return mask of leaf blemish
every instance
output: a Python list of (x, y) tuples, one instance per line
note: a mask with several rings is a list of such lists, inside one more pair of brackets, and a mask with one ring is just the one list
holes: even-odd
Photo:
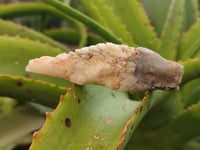
[(135, 128), (134, 127), (134, 122), (131, 126), (131, 129)]
[(111, 92), (111, 94), (115, 99), (115, 96), (113, 92)]
[(96, 140), (97, 140), (101, 137), (97, 134), (96, 134), (92, 136), (94, 137), (93, 138)]
[(143, 106), (140, 107), (140, 113), (142, 110)]
[(71, 125), (71, 120), (68, 118), (66, 118), (65, 121), (65, 125), (68, 127), (72, 126)]
[(23, 82), (17, 82), (17, 86), (22, 87), (23, 86)]
[(81, 102), (81, 100), (79, 98), (78, 101), (79, 105)]

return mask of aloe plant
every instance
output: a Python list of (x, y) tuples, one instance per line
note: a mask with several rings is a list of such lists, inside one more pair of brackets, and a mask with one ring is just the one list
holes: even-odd
[[(12, 3), (5, 5), (1, 3), (0, 8), (0, 56), (0, 123), (0, 149), (10, 149), (24, 147), (34, 150), (66, 149), (107, 150), (131, 150), (135, 149), (140, 150), (171, 150), (175, 149), (196, 150), (200, 149), (199, 137), (200, 129), (200, 106), (199, 102), (200, 66), (200, 40), (199, 36), (200, 28), (198, 4), (198, 0), (143, 0), (139, 1), (127, 0), (120, 1), (112, 0), (80, 0), (76, 1), (62, 0), (43, 0), (39, 1)], [(79, 86), (62, 79), (26, 72), (25, 67), (30, 59), (46, 55), (55, 56), (60, 53), (67, 52), (75, 48), (107, 41), (136, 47), (140, 46), (152, 49), (167, 59), (176, 61), (184, 66), (184, 75), (178, 91), (157, 91), (134, 94), (123, 92), (118, 92), (99, 85), (87, 85)], [(24, 15), (30, 20), (33, 15), (41, 17), (40, 22), (40, 31), (35, 31), (22, 25), (16, 24), (6, 20), (18, 17), (23, 25)], [(61, 23), (59, 27), (52, 29), (47, 28), (52, 23), (50, 18), (59, 18)]]

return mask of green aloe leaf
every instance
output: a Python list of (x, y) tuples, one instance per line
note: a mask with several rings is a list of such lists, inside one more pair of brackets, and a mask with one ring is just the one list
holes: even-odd
[[(77, 30), (71, 29), (50, 29), (52, 30), (47, 30), (43, 33), (46, 35), (52, 38), (57, 41), (62, 42), (68, 43), (73, 45), (77, 45), (80, 39), (80, 36)], [(93, 34), (90, 34), (89, 32), (86, 45), (95, 45), (99, 43), (103, 43), (106, 41), (104, 40), (98, 36)]]
[(184, 62), (180, 62), (180, 65), (181, 63), (184, 67), (184, 73), (182, 79), (181, 85), (179, 86), (182, 86), (188, 82), (192, 80), (200, 77), (200, 58), (195, 58), (197, 59), (189, 59)]
[(10, 18), (22, 16), (33, 15), (40, 15), (41, 17), (47, 14), (48, 15), (56, 16), (57, 17), (65, 20), (71, 23), (78, 29), (80, 34), (80, 38), (79, 47), (81, 47), (85, 46), (85, 45), (87, 38), (86, 30), (83, 24), (72, 18), (68, 15), (63, 13), (60, 11), (48, 5), (41, 3), (27, 2), (29, 3), (18, 3), (14, 4), (2, 5), (0, 7), (1, 11), (0, 12), (0, 17), (8, 19)]
[(171, 0), (141, 0), (142, 2), (142, 4), (151, 22), (151, 25), (155, 27), (155, 31), (156, 31), (159, 37), (160, 37), (161, 34), (164, 26), (165, 21), (167, 17), (168, 12), (170, 5)]
[(157, 50), (157, 45), (159, 41), (157, 38), (153, 28), (150, 24), (150, 22), (146, 16), (144, 11), (140, 2), (135, 0), (122, 0), (124, 1), (118, 0), (106, 0), (105, 3), (106, 3), (112, 8), (116, 15), (120, 17), (121, 22), (125, 25), (127, 29), (131, 34), (135, 43), (140, 46), (146, 47), (150, 49)]
[(183, 36), (180, 41), (178, 48), (178, 54), (177, 58), (184, 61), (185, 60), (188, 58), (193, 57), (194, 57), (195, 53), (197, 53), (199, 51), (200, 47), (200, 40), (199, 36), (200, 32), (200, 21), (199, 21), (191, 27), (190, 30), (187, 31)]
[(133, 101), (129, 100), (127, 93), (123, 93), (117, 92), (101, 86), (93, 85), (89, 85), (82, 87), (72, 87), (65, 96), (61, 97), (60, 102), (57, 108), (51, 113), (47, 113), (47, 119), (42, 129), (34, 134), (34, 139), (32, 145), (29, 149), (36, 149), (38, 150), (47, 149), (51, 150), (56, 149), (58, 150), (63, 149), (106, 149), (104, 150), (117, 149), (115, 150), (123, 149), (131, 135), (133, 131), (143, 117), (148, 111), (150, 105), (150, 101), (148, 99), (144, 98), (142, 102)]
[(158, 52), (164, 57), (168, 59), (175, 60), (176, 54), (176, 48), (179, 38), (181, 34), (183, 21), (184, 15), (184, 0), (172, 0), (170, 4), (170, 6), (167, 17), (165, 23), (164, 27), (161, 34), (161, 42), (159, 46), (159, 50)]
[(26, 79), (23, 77), (14, 77), (6, 75), (0, 75), (0, 87), (4, 87), (0, 89), (0, 96), (4, 96), (11, 97), (18, 100), (21, 103), (27, 102), (28, 101), (35, 102), (46, 105), (47, 106), (54, 107), (54, 109), (58, 102), (58, 98), (59, 98), (61, 94), (65, 94), (67, 90), (66, 88), (62, 88), (57, 85), (48, 83), (49, 82), (44, 82), (40, 80), (30, 79)]
[(17, 38), (2, 36), (0, 36), (0, 54), (1, 52), (0, 59), (0, 75), (23, 76), (22, 77), (39, 79), (45, 81), (65, 87), (72, 85), (69, 82), (62, 79), (50, 77), (48, 76), (31, 73), (26, 72), (25, 69), (26, 65), (27, 65), (29, 60), (43, 56), (55, 56), (62, 52), (61, 50), (51, 47), (47, 44), (44, 44), (26, 39)]
[[(81, 0), (82, 3), (86, 5), (83, 5), (88, 8), (86, 9), (90, 9), (90, 14), (93, 18), (93, 19), (97, 21), (99, 20), (98, 18), (100, 17), (95, 18), (98, 15), (93, 15), (93, 13), (92, 11), (94, 8), (90, 5), (94, 5), (94, 6), (96, 9), (101, 18), (104, 22), (102, 25), (106, 24), (106, 27), (116, 35), (122, 39), (125, 43), (130, 45), (131, 46), (135, 46), (137, 45), (133, 42), (133, 38), (132, 38), (130, 33), (127, 30), (125, 26), (126, 25), (123, 25), (120, 19), (121, 18), (118, 18), (114, 12), (114, 11), (111, 6), (110, 8), (103, 0), (96, 0), (92, 1), (88, 0)], [(88, 3), (93, 3), (89, 5), (88, 4)], [(101, 23), (102, 21), (98, 22)], [(92, 7), (92, 10), (91, 9)]]
[(73, 18), (81, 22), (89, 27), (108, 41), (115, 43), (122, 44), (123, 42), (123, 41), (113, 34), (108, 30), (104, 27), (92, 19), (88, 17), (80, 12), (76, 10), (71, 7), (64, 5), (58, 1), (54, 0), (41, 0), (43, 1), (54, 7)]
[(183, 25), (183, 31), (187, 31), (190, 27), (192, 25), (196, 23), (198, 19), (199, 15), (198, 4), (198, 0), (185, 0), (185, 7)]
[[(20, 144), (23, 140), (24, 142), (24, 138), (28, 136), (34, 131), (41, 127), (45, 120), (44, 116), (43, 116), (33, 109), (32, 107), (28, 106), (22, 106), (24, 107), (19, 107), (12, 111), (12, 112), (0, 115), (0, 139), (0, 149), (5, 150), (9, 150), (13, 148), (16, 144)], [(28, 138), (28, 142), (31, 142), (31, 140), (32, 139)]]
[(198, 103), (200, 99), (200, 92), (199, 94), (200, 88), (200, 80), (199, 78), (194, 80), (193, 80), (185, 85), (181, 90), (182, 99), (184, 106), (185, 110), (188, 106), (189, 107), (194, 104)]
[(183, 145), (195, 137), (198, 137), (200, 132), (200, 127), (199, 129), (200, 123), (200, 115), (199, 117), (200, 109), (200, 102), (194, 105), (193, 105), (172, 119), (171, 121), (161, 128), (149, 134), (149, 137), (152, 141), (157, 143), (159, 147), (160, 147), (164, 150), (175, 149), (181, 149)]
[(51, 46), (57, 48), (59, 48), (64, 51), (69, 51), (65, 46), (47, 37), (40, 33), (28, 28), (24, 26), (15, 24), (11, 22), (2, 20), (0, 18), (0, 35), (6, 35), (6, 34), (10, 36), (19, 36), (23, 38), (28, 38), (32, 40), (36, 40), (41, 42), (42, 43), (47, 43)]

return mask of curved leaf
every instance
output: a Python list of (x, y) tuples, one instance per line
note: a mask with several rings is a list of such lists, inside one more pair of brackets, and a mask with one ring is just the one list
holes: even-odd
[(28, 28), (24, 26), (18, 25), (11, 22), (2, 20), (0, 18), (0, 35), (7, 35), (5, 34), (12, 36), (19, 36), (23, 38), (28, 38), (32, 40), (36, 40), (41, 42), (42, 43), (49, 43), (50, 46), (57, 48), (59, 48), (64, 51), (69, 51), (65, 46), (47, 37), (40, 33)]
[(57, 84), (60, 86), (71, 86), (71, 83), (65, 80), (57, 78), (50, 77), (48, 76), (31, 73), (26, 72), (25, 69), (26, 65), (27, 65), (29, 60), (35, 58), (37, 58), (43, 56), (55, 56), (63, 52), (58, 49), (50, 47), (48, 44), (42, 44), (38, 42), (29, 40), (27, 39), (14, 38), (12, 37), (0, 36), (0, 75), (1, 75), (22, 76), (28, 78), (33, 78), (38, 79), (52, 83)]
[(154, 132), (149, 134), (149, 137), (155, 142), (164, 150), (175, 149), (179, 149), (187, 142), (194, 138), (199, 136), (200, 130), (199, 125), (200, 127), (200, 114), (199, 116), (200, 110), (200, 102), (197, 104), (192, 106), (185, 110), (173, 119), (167, 124), (161, 128)]
[[(103, 0), (92, 0), (94, 1), (86, 0), (82, 0), (80, 1), (84, 4), (86, 3), (86, 5), (84, 5), (88, 9), (92, 8), (93, 11), (94, 7), (100, 16), (103, 21), (104, 21), (102, 25), (106, 24), (106, 27), (111, 31), (117, 36), (121, 38), (125, 43), (130, 45), (131, 46), (135, 46), (137, 45), (133, 42), (133, 38), (132, 38), (130, 33), (128, 32), (126, 28), (122, 23), (120, 19), (121, 18), (117, 18), (116, 14), (115, 14), (113, 9), (107, 5), (106, 4)], [(92, 11), (91, 10), (90, 9), (90, 14), (93, 18), (93, 19), (98, 21), (99, 19), (98, 20), (99, 16), (96, 20), (96, 15), (94, 16)], [(88, 4), (88, 3), (93, 3), (89, 5)], [(99, 23), (103, 22), (101, 21), (101, 19)], [(92, 7), (91, 5), (95, 5)]]
[(78, 20), (79, 21), (83, 23), (92, 29), (100, 35), (105, 39), (108, 41), (115, 43), (121, 44), (123, 43), (122, 40), (121, 40), (113, 34), (111, 33), (105, 28), (101, 25), (92, 19), (88, 17), (80, 12), (76, 10), (71, 7), (63, 5), (63, 4), (58, 1), (54, 0), (41, 0), (49, 4), (54, 7), (73, 18)]
[[(41, 127), (45, 120), (44, 116), (43, 116), (29, 106), (23, 106), (25, 107), (20, 107), (7, 114), (0, 115), (0, 123), (1, 121), (0, 128), (0, 149), (7, 150), (11, 149), (22, 140), (24, 136), (26, 136), (30, 134), (34, 131)], [(31, 140), (32, 139), (29, 139), (29, 143)]]
[(83, 24), (82, 24), (76, 20), (56, 9), (50, 6), (40, 3), (28, 2), (30, 3), (20, 3), (5, 5), (0, 6), (1, 11), (0, 12), (0, 17), (5, 18), (10, 18), (22, 16), (33, 15), (42, 15), (46, 14), (55, 16), (66, 20), (76, 26), (79, 31), (80, 35), (80, 38), (79, 47), (85, 46), (85, 45), (87, 38), (86, 30)]
[(158, 38), (157, 38), (153, 28), (150, 24), (150, 22), (147, 17), (144, 11), (140, 2), (136, 0), (106, 0), (105, 3), (106, 3), (112, 8), (116, 15), (117, 16), (119, 16), (121, 21), (126, 27), (133, 37), (133, 41), (138, 45), (144, 47), (146, 47), (150, 49), (157, 50), (157, 46), (159, 42)]
[(199, 36), (200, 32), (200, 21), (197, 22), (197, 23), (190, 28), (190, 30), (184, 34), (180, 41), (178, 48), (178, 52), (177, 59), (183, 60), (183, 61), (190, 57), (194, 56), (194, 55), (198, 50), (199, 52), (200, 46), (199, 42), (200, 40)]
[(160, 37), (162, 31), (164, 26), (165, 21), (167, 17), (167, 15), (170, 5), (171, 0), (141, 0), (142, 2), (142, 4), (150, 20), (152, 25), (155, 27), (155, 31), (156, 31), (159, 37)]
[[(46, 35), (56, 40), (61, 42), (65, 42), (69, 43), (73, 45), (77, 45), (80, 38), (79, 34), (77, 30), (70, 29), (66, 30), (68, 29), (50, 29), (52, 30), (47, 30), (43, 33)], [(88, 36), (86, 45), (95, 45), (99, 43), (103, 43), (106, 41), (104, 40), (98, 36), (89, 33)]]
[(46, 105), (51, 107), (55, 107), (57, 105), (59, 96), (62, 94), (65, 94), (67, 90), (66, 88), (62, 88), (56, 85), (45, 82), (38, 80), (30, 79), (26, 79), (22, 77), (13, 77), (5, 75), (0, 75), (0, 87), (4, 87), (0, 89), (0, 96), (4, 96), (11, 97), (16, 99), (20, 102), (22, 103), (28, 101), (35, 102)]
[(58, 150), (63, 149), (93, 149), (97, 150), (102, 148), (106, 150), (114, 149), (118, 150), (123, 148), (126, 144), (131, 134), (140, 121), (149, 109), (147, 107), (150, 102), (145, 98), (139, 106), (139, 102), (129, 100), (126, 93), (121, 93), (107, 89), (109, 88), (93, 85), (89, 85), (82, 87), (72, 87), (70, 91), (68, 91), (67, 95), (61, 97), (60, 102), (57, 108), (51, 113), (47, 113), (47, 119), (42, 129), (34, 134), (33, 138), (34, 138), (32, 145), (30, 149), (47, 149), (51, 150), (56, 149)]
[(184, 0), (172, 0), (170, 4), (170, 7), (168, 13), (163, 30), (161, 34), (161, 42), (159, 46), (159, 50), (158, 52), (164, 57), (168, 59), (175, 60), (176, 54), (176, 47), (178, 43), (178, 40), (181, 34), (182, 28), (182, 24), (184, 16)]
[(189, 59), (184, 62), (180, 62), (180, 65), (181, 63), (184, 67), (184, 72), (181, 84), (180, 86), (182, 86), (188, 82), (192, 80), (200, 77), (200, 58), (195, 58), (197, 59)]

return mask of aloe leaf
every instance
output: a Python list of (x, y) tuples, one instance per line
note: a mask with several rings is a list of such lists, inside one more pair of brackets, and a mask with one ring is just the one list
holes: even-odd
[(159, 46), (159, 50), (158, 52), (164, 57), (168, 59), (175, 60), (176, 54), (176, 45), (177, 47), (178, 40), (181, 34), (182, 28), (182, 24), (184, 16), (184, 0), (172, 0), (170, 4), (170, 7), (168, 13), (163, 30), (161, 34), (161, 42)]
[(32, 40), (37, 40), (41, 42), (42, 43), (49, 43), (50, 46), (57, 48), (59, 48), (64, 51), (69, 51), (65, 46), (47, 37), (40, 33), (28, 28), (24, 26), (18, 25), (11, 22), (2, 20), (0, 18), (0, 28), (3, 30), (0, 30), (0, 35), (4, 35), (6, 34), (12, 36), (19, 36), (23, 38), (28, 38)]
[(112, 8), (116, 15), (120, 17), (121, 22), (125, 25), (127, 29), (131, 34), (135, 43), (140, 46), (146, 47), (150, 49), (157, 50), (157, 45), (159, 42), (158, 38), (157, 38), (153, 28), (150, 24), (150, 22), (145, 14), (145, 13), (140, 2), (135, 0), (106, 0), (105, 3), (106, 3)]
[(108, 41), (115, 43), (121, 44), (124, 42), (121, 40), (109, 31), (104, 27), (92, 19), (88, 17), (80, 12), (76, 10), (71, 7), (63, 5), (61, 2), (54, 0), (43, 0), (41, 1), (45, 2), (61, 11), (66, 14), (73, 18), (78, 20), (79, 21), (83, 23), (92, 29), (100, 35), (105, 39)]
[[(23, 139), (25, 137), (30, 134), (34, 131), (41, 127), (45, 120), (45, 118), (40, 114), (32, 108), (29, 106), (23, 106), (25, 107), (21, 107), (17, 108), (14, 110), (12, 112), (0, 115), (0, 139), (0, 149), (6, 150), (4, 149), (9, 149), (13, 148), (16, 144), (21, 142)], [(31, 140), (30, 138), (29, 141)]]
[(199, 15), (198, 0), (189, 0), (191, 1), (185, 0), (185, 7), (183, 25), (183, 31), (187, 31), (190, 27), (192, 25), (196, 23), (198, 19)]
[(181, 84), (180, 86), (182, 86), (188, 82), (192, 80), (200, 77), (200, 58), (195, 58), (197, 59), (189, 59), (184, 62), (180, 62), (180, 65), (181, 63), (184, 67), (184, 72)]
[[(153, 130), (161, 126), (171, 119), (177, 114), (181, 112), (183, 109), (180, 93), (179, 91), (173, 91), (169, 92), (163, 91), (157, 91), (153, 92), (151, 97), (152, 101), (152, 108), (144, 118), (144, 119), (141, 123), (138, 129), (143, 131), (144, 132)], [(166, 117), (163, 117), (164, 116)], [(152, 121), (153, 120), (155, 121)]]
[(193, 80), (185, 85), (181, 90), (182, 99), (184, 106), (185, 110), (188, 106), (189, 107), (194, 104), (198, 103), (200, 99), (200, 92), (199, 94), (200, 88), (200, 79), (197, 79)]
[(124, 150), (160, 150), (157, 146), (157, 145), (153, 143), (146, 137), (145, 138), (145, 133), (141, 130), (136, 129), (134, 132), (134, 133), (131, 137)]
[(167, 15), (170, 5), (171, 0), (141, 0), (142, 2), (142, 4), (151, 22), (152, 26), (156, 27), (155, 28), (155, 32), (156, 31), (159, 37), (160, 37), (162, 31), (164, 26), (165, 21), (167, 17)]
[(188, 58), (192, 57), (199, 49), (200, 47), (199, 43), (200, 39), (199, 37), (200, 31), (200, 21), (199, 21), (191, 27), (182, 37), (179, 44), (178, 49), (178, 54), (177, 59), (183, 60), (183, 61), (187, 59)]
[(93, 85), (87, 85), (83, 87), (72, 87), (65, 96), (61, 97), (60, 102), (56, 109), (51, 113), (47, 113), (47, 119), (44, 125), (40, 131), (34, 133), (34, 139), (30, 149), (50, 149), (48, 150), (55, 149), (59, 150), (62, 149), (96, 149), (96, 150), (104, 148), (109, 150), (112, 149), (123, 149), (127, 142), (131, 134), (148, 110), (147, 106), (148, 106), (150, 102), (148, 99), (144, 98), (142, 102), (133, 101), (129, 100), (127, 93), (120, 93), (101, 86)]
[(47, 44), (42, 44), (38, 42), (29, 40), (27, 39), (14, 38), (12, 37), (0, 36), (0, 54), (1, 52), (0, 59), (0, 75), (4, 75), (19, 76), (38, 79), (49, 82), (55, 84), (59, 84), (57, 85), (65, 87), (71, 85), (71, 83), (62, 79), (31, 73), (25, 72), (25, 68), (28, 63), (29, 59), (37, 58), (43, 56), (55, 56), (62, 52), (61, 50), (51, 47)]
[(46, 5), (42, 3), (35, 3), (31, 2), (29, 3), (20, 3), (5, 5), (0, 6), (1, 11), (0, 13), (0, 17), (5, 18), (10, 18), (22, 16), (33, 15), (40, 15), (44, 16), (46, 14), (55, 16), (68, 21), (74, 25), (76, 26), (79, 31), (80, 35), (80, 39), (79, 46), (80, 47), (86, 46), (85, 45), (87, 38), (86, 30), (83, 24), (82, 24), (76, 20), (56, 9), (50, 6)]
[[(90, 0), (82, 0), (83, 3), (88, 3), (84, 6), (89, 8), (86, 9), (90, 9), (92, 4), (93, 4), (96, 9), (96, 10), (103, 20), (107, 26), (109, 30), (113, 32), (116, 35), (122, 39), (125, 43), (130, 45), (131, 46), (135, 46), (137, 45), (133, 42), (133, 38), (132, 38), (130, 33), (128, 32), (126, 28), (122, 23), (120, 19), (115, 14), (112, 8), (107, 5), (106, 4), (103, 0), (96, 0), (91, 2)], [(93, 12), (89, 11), (92, 17), (96, 20), (95, 16), (97, 15), (93, 16)], [(86, 5), (89, 3), (93, 3), (88, 6)], [(102, 25), (104, 25), (103, 23)]]
[(108, 26), (105, 21), (104, 18), (103, 18), (98, 10), (98, 9), (94, 4), (92, 0), (92, 2), (87, 0), (80, 0), (81, 3), (84, 8), (84, 9), (89, 15), (90, 16), (99, 23), (106, 28), (108, 28)]
[(193, 105), (178, 115), (167, 124), (161, 128), (154, 132), (149, 134), (149, 137), (155, 142), (164, 150), (175, 149), (179, 149), (186, 143), (195, 137), (198, 137), (200, 132), (200, 127), (199, 129), (200, 123), (200, 115), (199, 117), (200, 109), (200, 101), (198, 104), (194, 105)]
[(61, 94), (65, 94), (67, 90), (66, 88), (62, 88), (56, 85), (45, 82), (38, 80), (30, 79), (26, 79), (22, 77), (13, 77), (5, 75), (0, 75), (0, 86), (3, 87), (0, 91), (0, 96), (4, 96), (11, 97), (18, 100), (21, 103), (23, 103), (27, 101), (35, 102), (46, 105), (47, 106), (54, 107), (56, 106), (58, 102), (58, 98), (59, 98)]
[(185, 7), (183, 25), (183, 31), (187, 31), (190, 27), (192, 25), (197, 22), (199, 15), (198, 4), (198, 0), (185, 0)]
[[(77, 45), (80, 38), (78, 31), (73, 29), (50, 29), (52, 30), (47, 30), (43, 33), (46, 35), (56, 40), (56, 41), (65, 42), (73, 45)], [(89, 32), (86, 45), (95, 45), (99, 43), (103, 43), (106, 41), (104, 40), (98, 36), (93, 34), (90, 34)]]

